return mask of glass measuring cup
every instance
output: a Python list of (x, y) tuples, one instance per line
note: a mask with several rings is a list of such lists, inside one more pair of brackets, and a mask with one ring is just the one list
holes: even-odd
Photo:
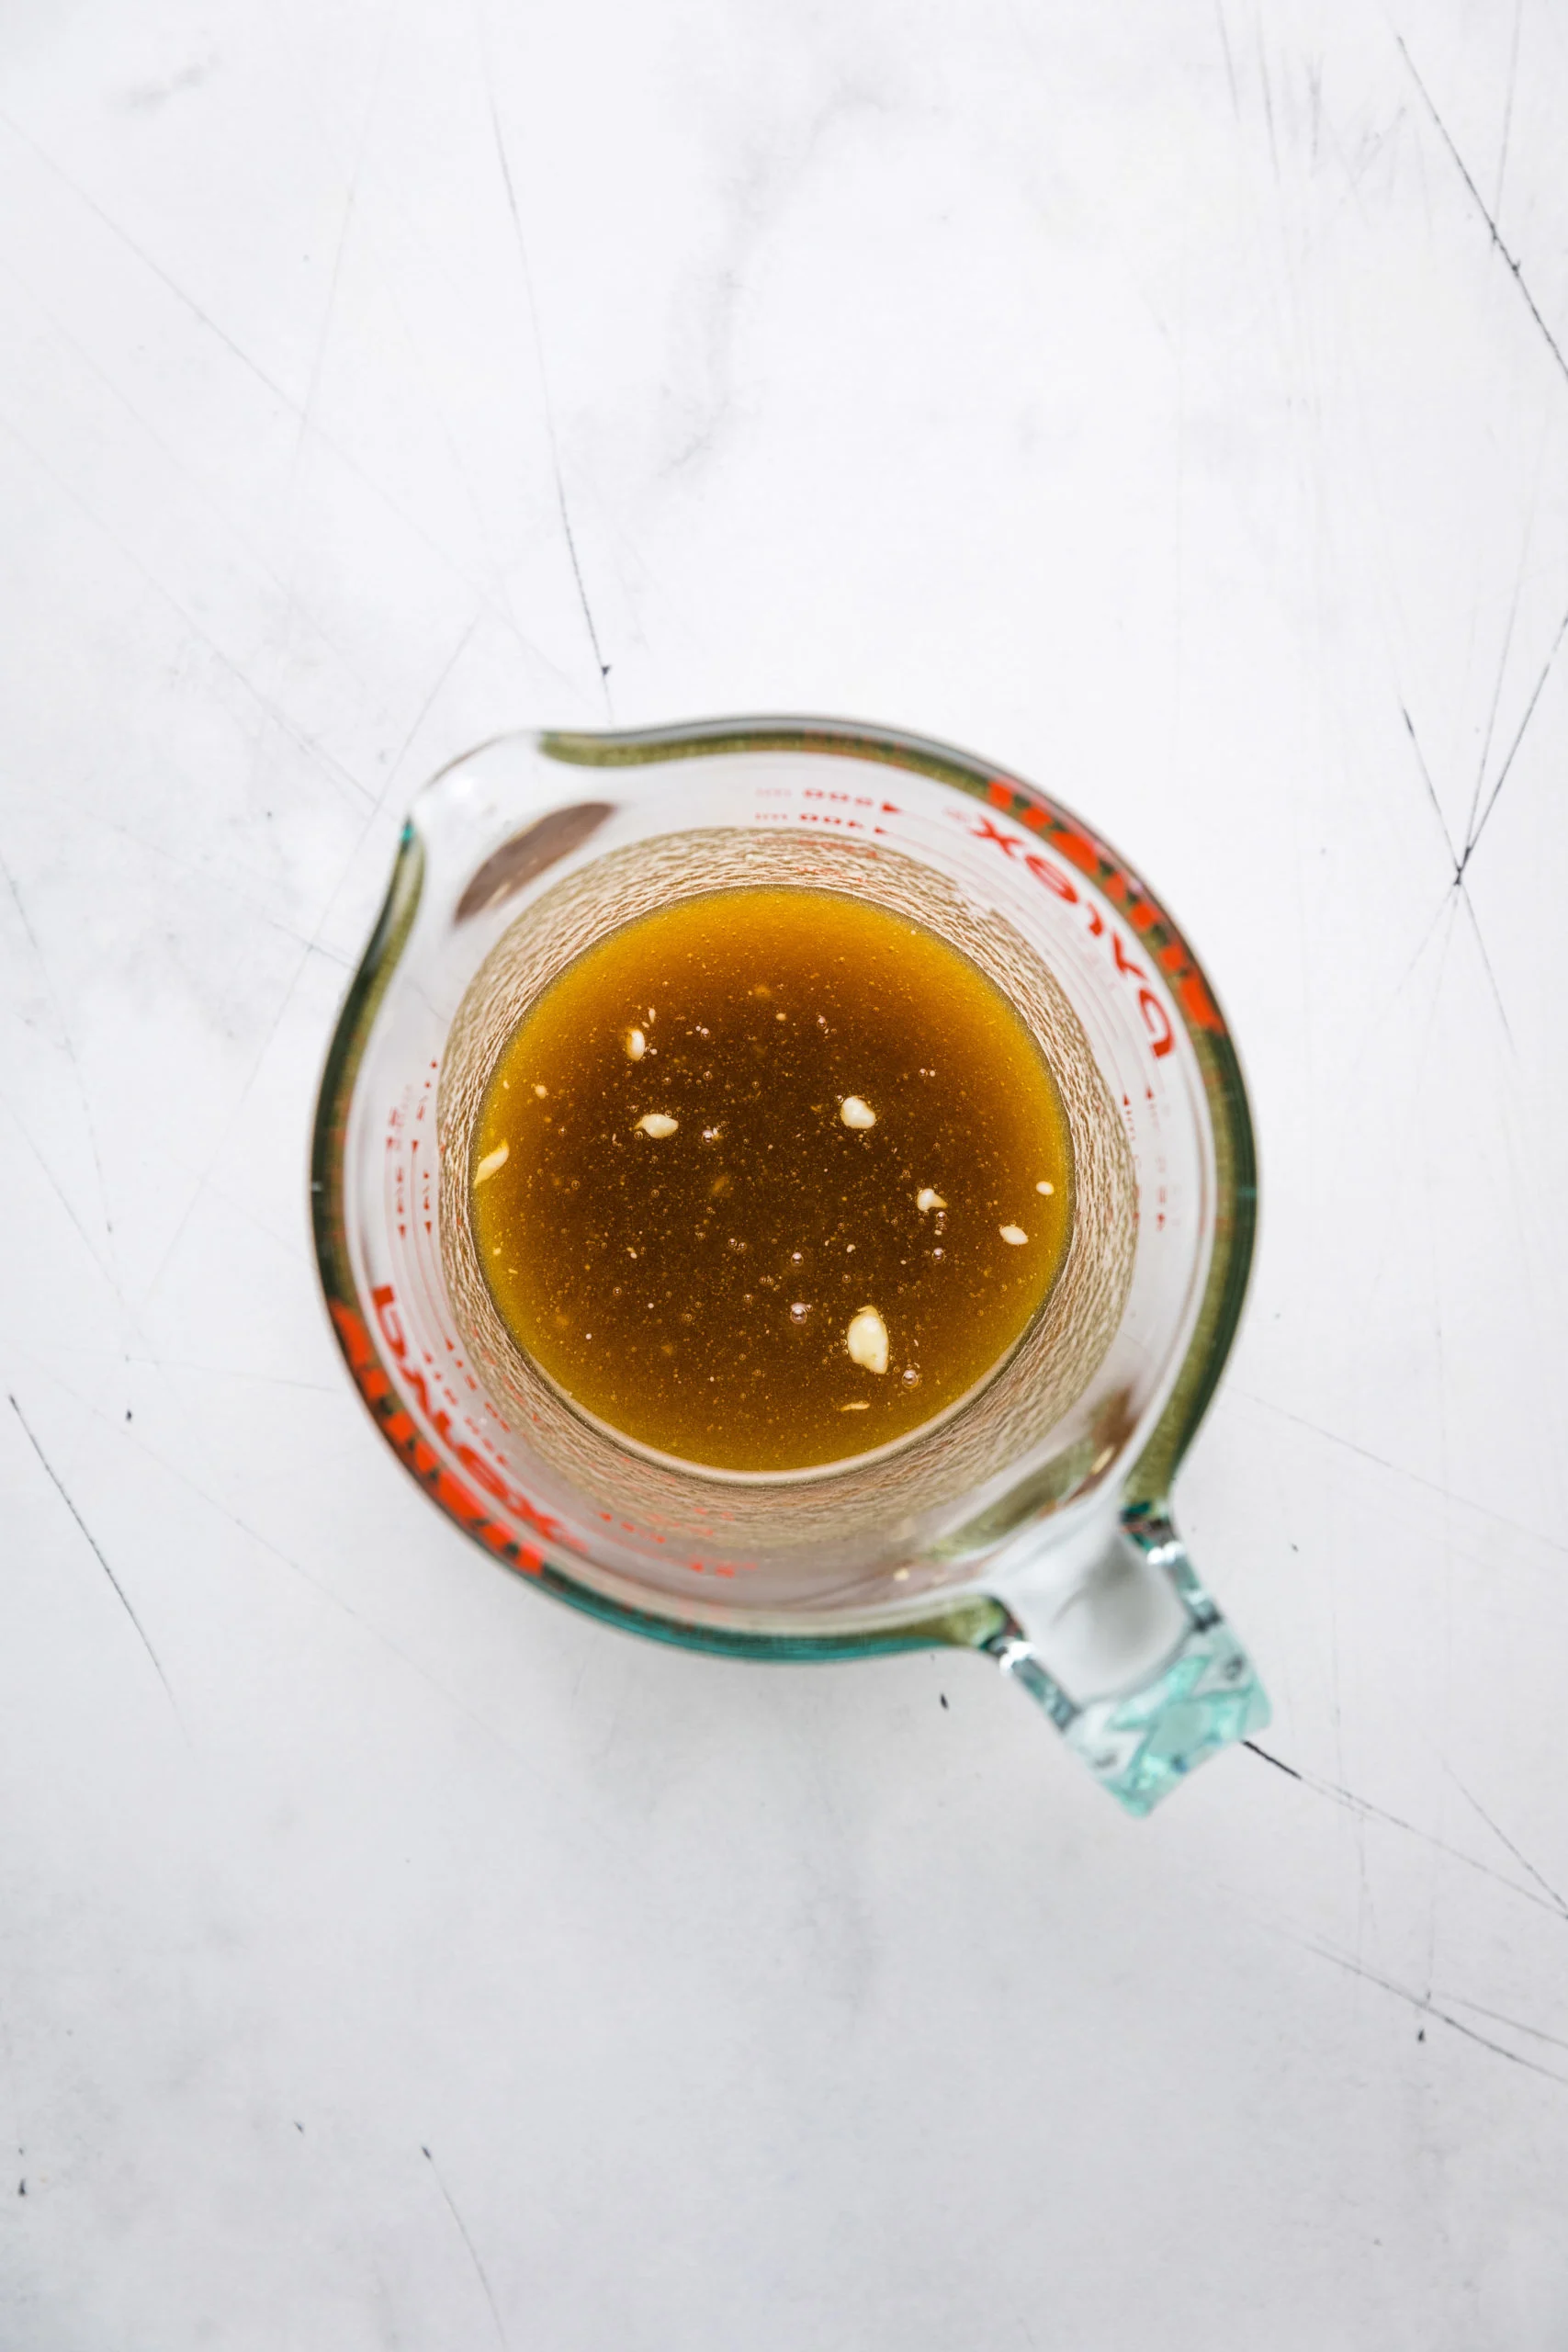
[[(314, 1238), (326, 1303), (349, 1368), (382, 1434), (442, 1510), (496, 1556), (559, 1598), (625, 1628), (693, 1647), (761, 1659), (844, 1659), (941, 1644), (986, 1651), (1038, 1702), (1087, 1768), (1132, 1813), (1143, 1815), (1200, 1761), (1268, 1721), (1268, 1704), (1251, 1664), (1193, 1571), (1169, 1514), (1169, 1486), (1215, 1386), (1241, 1311), (1256, 1221), (1255, 1161), (1245, 1089), (1226, 1026), (1198, 962), (1161, 905), (1106, 844), (1047, 796), (946, 747), (886, 731), (823, 722), (751, 719), (626, 734), (509, 734), (438, 775), (410, 812), (385, 905), (333, 1035), (318, 1099), (310, 1170)], [(489, 1300), (467, 1222), (468, 1144), (489, 1071), (516, 1017), (553, 974), (597, 936), (670, 898), (763, 879), (846, 889), (910, 913), (953, 940), (1004, 986), (1054, 1062), (1067, 1107), (1075, 1162), (1074, 1233), (1057, 1284), (1020, 1347), (971, 1399), (882, 1454), (781, 1479), (701, 1474), (643, 1453), (579, 1415), (517, 1351)]]

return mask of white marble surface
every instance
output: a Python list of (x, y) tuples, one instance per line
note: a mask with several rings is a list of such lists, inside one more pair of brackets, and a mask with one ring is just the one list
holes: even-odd
[[(1195, 2352), (1234, 2339), (1281, 2352), (1558, 2352), (1568, 2340), (1568, 2011), (1562, 1011), (1568, 578), (1568, 16), (1557, 1), (1065, 1), (478, 2), (11, 0), (0, 22), (0, 1125), (7, 1181), (0, 1283), (0, 2341), (23, 2352), (506, 2347), (506, 2352)], [(539, 1600), (423, 1508), (349, 1393), (318, 1306), (304, 1212), (303, 1140), (319, 1059), (412, 791), (445, 758), (508, 724), (682, 717), (761, 707), (840, 711), (951, 737), (1047, 784), (1145, 865), (1199, 943), (1232, 1012), (1253, 1080), (1266, 1171), (1263, 1241), (1244, 1337), (1179, 1493), (1194, 1546), (1275, 1693), (1274, 1756), (1228, 1756), (1145, 1826), (1121, 1819), (987, 1667), (964, 1657), (770, 1672), (642, 1647)]]

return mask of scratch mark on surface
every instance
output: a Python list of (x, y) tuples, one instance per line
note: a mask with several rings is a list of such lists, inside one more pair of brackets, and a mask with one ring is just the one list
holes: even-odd
[(382, 809), (405, 755), (432, 704), (474, 634), (479, 620), (476, 615), (434, 684), (364, 822), (357, 838), (333, 885), (313, 934), (306, 941), (290, 933), (301, 944), (302, 955), (281, 993), (275, 1016), (254, 1058), (243, 1088), (228, 1124), (186, 1203), (177, 1224), (145, 1289), (144, 1296), (152, 1296), (184, 1236), (188, 1222), (225, 1152), (234, 1123), (239, 1119), (273, 1044), (291, 1007), (312, 955), (322, 955), (338, 963), (344, 960), (321, 945), (321, 936), (333, 917), (339, 897)]
[[(518, 201), (486, 56), (486, 100), (498, 159), (517, 248), (540, 379), (545, 424), (560, 521), (580, 605), (608, 711), (615, 718), (608, 681), (610, 666), (604, 660), (572, 531), (534, 282)], [(480, 24), (480, 43), (485, 46)]]
[(1459, 1777), (1446, 1758), (1442, 1758), (1443, 1768), (1454, 1785), (1496, 1839), (1519, 1864), (1556, 1906), (1564, 1918), (1568, 1918), (1568, 1902), (1564, 1899), (1497, 1823)]
[(1492, 209), (1495, 217), (1500, 214), (1505, 178), (1508, 158), (1512, 117), (1517, 84), (1523, 4), (1523, 0), (1516, 0), (1507, 77), (1507, 85), (1496, 179)]
[(311, 938), (301, 942), (302, 954), (280, 995), (275, 1016), (253, 1059), (243, 1089), (219, 1141), (187, 1198), (175, 1229), (142, 1294), (151, 1298), (185, 1235), (186, 1226), (228, 1148), (228, 1139), (243, 1109), (274, 1042), (292, 1005), (312, 954), (327, 955), (333, 961), (343, 961), (320, 944), (341, 892), (382, 808), (402, 759), (425, 714), (478, 627), (476, 616), (434, 685), (378, 797), (373, 800), (356, 840), (337, 877)]
[(1236, 119), (1240, 119), (1239, 96), (1234, 60), (1223, 0), (1215, 0), (1215, 12), (1224, 56), (1233, 113)]
[[(1450, 895), (1457, 893), (1468, 916), (1489, 985), (1509, 1047), (1515, 1046), (1511, 1025), (1476, 911), (1465, 881), (1465, 870), (1480, 830), (1474, 821), (1514, 629), (1525, 565), (1522, 560), (1516, 582), (1469, 815), (1464, 850), (1458, 854), (1407, 706), (1401, 700), (1399, 708), (1430, 804), (1438, 820), (1452, 867)], [(1483, 817), (1483, 823), (1501, 788), (1550, 671), (1568, 622), (1566, 614), (1541, 675)], [(1440, 905), (1411, 963), (1395, 989), (1397, 998), (1423, 956), (1443, 910)]]
[(1262, 12), (1260, 8), (1255, 16), (1255, 39), (1260, 84), (1264, 105), (1265, 119), (1273, 175), (1278, 187), (1281, 180), (1281, 175), (1270, 85), (1266, 56), (1263, 45), (1263, 28)]
[[(7, 279), (33, 303), (53, 334), (147, 437), (195, 498), (211, 512), (256, 569), (286, 600), (290, 594), (286, 582), (182, 452), (160, 432), (110, 373), (104, 368), (49, 304), (13, 269), (0, 261)], [(371, 692), (369, 682), (351, 657), (313, 613), (299, 607), (303, 619), (368, 698)]]
[[(1502, 1025), (1511, 1048), (1514, 1043), (1511, 1026), (1476, 912), (1463, 876), (1472, 842), (1461, 855), (1456, 855), (1450, 834), (1406, 706), (1401, 701), (1400, 708), (1429, 799), (1439, 823), (1453, 868), (1449, 898), (1457, 894), (1469, 918)], [(1424, 955), (1444, 908), (1440, 904), (1411, 962), (1393, 992), (1398, 997)]]
[(1458, 2006), (1534, 2040), (1542, 2041), (1554, 2048), (1568, 2052), (1568, 2040), (1491, 2008), (1466, 1996), (1450, 1993), (1444, 1997)]
[(281, 388), (239, 344), (152, 257), (142, 246), (9, 115), (0, 110), (0, 124), (84, 204), (123, 245), (156, 277), (274, 398), (292, 412), (297, 407)]
[[(276, 699), (279, 671), (291, 655), (292, 623), (306, 608), (297, 588), (302, 540), (300, 487), (305, 469), (307, 447), (317, 428), (317, 414), (338, 307), (344, 268), (390, 41), (391, 21), (389, 9), (383, 17), (380, 46), (344, 195), (326, 292), (290, 461), (285, 503), (288, 541), (288, 562), (282, 626), (269, 633), (269, 699)], [(258, 794), (266, 746), (266, 721), (265, 712), (255, 732), (250, 773), (251, 797)]]
[(1401, 716), (1413, 748), (1428, 798), (1438, 820), (1457, 877), (1460, 868), (1460, 861), (1407, 707), (1402, 700), (1400, 706)]
[(342, 890), (380, 813), (388, 786), (383, 786), (380, 798), (366, 793), (369, 807), (355, 842), (341, 867), (311, 938), (303, 944), (303, 951), (280, 996), (276, 1014), (256, 1053), (231, 1118), (188, 1196), (174, 1231), (143, 1293), (144, 1299), (152, 1295), (184, 1236), (186, 1228), (228, 1146), (228, 1138), (242, 1113), (289, 1009), (313, 954), (331, 954), (320, 945)]
[(297, 990), (335, 909), (337, 899), (380, 812), (381, 801), (367, 794), (370, 805), (357, 838), (337, 876), (311, 938), (304, 944), (300, 957), (282, 990), (273, 1020), (252, 1060), (243, 1088), (220, 1136), (189, 1193), (175, 1228), (142, 1294), (144, 1302), (153, 1295), (185, 1235), (189, 1222), (228, 1147), (228, 1138), (242, 1114), (278, 1033), (293, 1003)]
[(1551, 673), (1568, 628), (1568, 612), (1564, 613), (1514, 738), (1486, 803), (1468, 839), (1459, 868), (1459, 875), (1462, 876), (1506, 780), (1540, 700)]
[(1241, 1743), (1246, 1748), (1316, 1795), (1340, 1806), (1363, 1821), (1374, 1822), (1401, 1831), (1442, 1855), (1487, 1878), (1529, 1903), (1559, 1917), (1568, 1917), (1568, 1909), (1562, 1905), (1549, 1888), (1544, 1897), (1519, 1884), (1517, 1880), (1430, 1832), (1360, 1797), (1342, 1784), (1324, 1780), (1293, 1767), (1251, 1740)]
[(231, 1116), (186, 1203), (175, 1230), (145, 1287), (144, 1297), (151, 1297), (183, 1238), (188, 1222), (223, 1156), (234, 1124), (239, 1119), (273, 1044), (291, 1007), (312, 955), (324, 955), (333, 961), (344, 961), (320, 944), (341, 893), (380, 813), (404, 756), (428, 710), (474, 633), (479, 618), (475, 616), (434, 684), (369, 812), (326, 900), (314, 933), (306, 941), (289, 933), (302, 946), (300, 958), (281, 993), (275, 1017), (254, 1056), (243, 1088)]
[(1418, 74), (1403, 37), (1396, 32), (1394, 40), (1421, 98), (1488, 230), (1492, 243), (1508, 268), (1560, 371), (1568, 380), (1568, 361), (1540, 311), (1522, 274), (1522, 267), (1502, 238), (1495, 220)]
[[(0, 126), (27, 149), (42, 167), (83, 205), (100, 223), (237, 362), (289, 416), (300, 417), (302, 405), (246, 351), (188, 291), (143, 248), (103, 206), (5, 111), (0, 108)], [(317, 424), (314, 437), (415, 537), (477, 596), (532, 657), (540, 658), (519, 628), (514, 616), (503, 608), (484, 586), (377, 480), (350, 447)]]
[(412, 747), (437, 698), (473, 639), (478, 628), (480, 616), (475, 613), (430, 687), (391, 763), (378, 803), (378, 808), (383, 806)]
[[(467, 1704), (458, 1693), (443, 1682), (361, 1610), (190, 1476), (135, 1430), (129, 1430), (56, 1375), (56, 1383), (79, 1408), (132, 1447), (142, 1458), (287, 1570), (374, 1643), (462, 1719), (515, 1761), (518, 1750), (496, 1724)], [(169, 1371), (182, 1369), (164, 1358), (149, 1358), (180, 1412), (186, 1410), (177, 1388), (166, 1376)], [(345, 1393), (341, 1386), (326, 1392), (342, 1398)]]
[(3, 1106), (32, 1154), (49, 1185), (81, 1239), (92, 1261), (124, 1306), (123, 1295), (119, 1292), (113, 1267), (107, 1265), (40, 1148), (10, 1102), (6, 1102)]
[[(1423, 1137), (1422, 1111), (1433, 1040), (1442, 1006), (1444, 976), (1454, 933), (1459, 895), (1451, 883), (1442, 902), (1449, 911), (1439, 944), (1437, 964), (1424, 1030), (1414, 1061), (1410, 1095), (1397, 1152), (1402, 1165), (1407, 1164), (1416, 1152), (1418, 1137)], [(1391, 1192), (1368, 1298), (1375, 1297), (1381, 1289), (1399, 1221), (1393, 1205), (1394, 1194)], [(1420, 959), (1420, 952), (1400, 984), (1401, 991)]]
[(310, 373), (299, 414), (290, 480), (291, 495), (296, 483), (305, 442), (314, 427), (314, 418), (338, 304), (344, 261), (355, 212), (358, 189), (363, 175), (390, 39), (390, 12), (383, 26), (381, 46), (362, 123), (344, 204), (321, 323), (313, 351)]
[(509, 2352), (508, 2341), (503, 2324), (481, 2260), (460, 2214), (446, 2187), (430, 2148), (422, 2144), (422, 2153), (429, 2163), (437, 2186), (466, 2246), (484, 2293), (497, 2335), (504, 2352)]
[(1395, 1476), (1416, 1485), (1497, 1525), (1506, 1527), (1560, 1556), (1568, 1557), (1568, 1545), (1470, 1498), (1450, 1491), (1440, 1483), (1376, 1453), (1335, 1430), (1233, 1383), (1229, 1392)]
[[(381, 250), (378, 240), (376, 256), (384, 292), (397, 316), (408, 360), (442, 440), (473, 526), (476, 545), (486, 560), (497, 600), (503, 604), (517, 639), (570, 689), (576, 681), (528, 644), (519, 621), (503, 559), (496, 544), (494, 499), (481, 496), (459, 435), (456, 430), (427, 359), (423, 336), (411, 322), (403, 299), (400, 266)], [(418, 232), (405, 212), (400, 215), (404, 231), (417, 239)], [(431, 255), (434, 266), (451, 283), (438, 255)]]
[(131, 1603), (97, 1542), (86, 1525), (64, 1485), (44, 1453), (14, 1394), (8, 1396), (8, 1401), (37, 1457), (92, 1551), (135, 1631), (164, 1690), (183, 1733), (186, 1729), (173, 1690), (148, 1636)]
[(102, 831), (122, 840), (142, 854), (166, 863), (178, 874), (207, 889), (220, 888), (229, 895), (246, 918), (269, 928), (302, 949), (310, 950), (345, 968), (352, 960), (304, 933), (271, 911), (245, 891), (231, 875), (215, 876), (210, 868), (180, 855), (166, 845), (103, 816), (95, 820)]
[[(1486, 774), (1503, 688), (1505, 684), (1519, 605), (1529, 566), (1540, 495), (1541, 466), (1544, 457), (1546, 436), (1543, 431), (1530, 503), (1483, 737), (1464, 830), (1466, 845), (1471, 842)], [(1456, 874), (1462, 870), (1462, 860), (1456, 858)]]
[[(317, 428), (317, 413), (338, 306), (344, 268), (390, 39), (390, 11), (384, 17), (380, 47), (350, 170), (304, 398), (300, 405), (284, 503), (288, 527), (288, 560), (281, 626), (269, 632), (268, 701), (276, 700), (279, 672), (292, 656), (292, 628), (298, 616), (315, 626), (298, 590), (301, 546), (300, 489), (308, 446)], [(252, 748), (250, 795), (257, 797), (267, 744), (266, 707), (265, 704)]]
[[(1446, 914), (1449, 918), (1450, 933), (1455, 914), (1455, 889), (1451, 880), (1431, 919), (1416, 951), (1393, 991), (1391, 1001), (1396, 1001), (1403, 993), (1425, 956), (1439, 923)], [(1446, 954), (1447, 937), (1445, 933), (1444, 948)]]
[(96, 1174), (103, 1222), (111, 1261), (116, 1257), (107, 1184), (88, 1093), (75, 1045), (53, 983), (53, 978), (14, 876), (2, 854), (0, 868), (40, 973), (59, 1028), (81, 1105)]
[(1536, 2075), (1568, 2088), (1568, 2075), (1559, 2073), (1488, 2037), (1438, 2006), (1430, 1996), (1419, 1994), (1386, 1977), (1359, 1962), (1310, 1939), (1293, 1938), (1300, 1947), (1407, 2003), (1420, 2013), (1445, 2024), (1466, 2039)]
[(1474, 933), (1476, 943), (1504, 1031), (1511, 1048), (1514, 1044), (1513, 1035), (1500, 989), (1480, 926), (1473, 904), (1461, 876), (1456, 876), (1455, 887), (1461, 899)]
[(75, 487), (8, 417), (0, 416), (0, 426), (10, 435), (41, 469), (179, 617), (193, 638), (198, 640), (295, 745), (362, 801), (373, 804), (373, 795), (337, 758), (299, 727), (204, 628), (140, 555), (118, 536)]
[(1023, 2312), (1014, 2302), (1010, 2306), (1011, 2314), (1025, 2343), (1030, 2348), (1030, 2352), (1038, 2352), (1038, 2340), (1029, 2326)]

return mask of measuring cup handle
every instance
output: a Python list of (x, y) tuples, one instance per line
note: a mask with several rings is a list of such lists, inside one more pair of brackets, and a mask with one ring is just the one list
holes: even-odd
[(1270, 1720), (1269, 1702), (1250, 1660), (1197, 1577), (1175, 1526), (1165, 1513), (1135, 1511), (1125, 1514), (1109, 1532), (1103, 1552), (1072, 1590), (1032, 1607), (1026, 1595), (1007, 1593), (1008, 1622), (983, 1645), (1043, 1708), (1088, 1770), (1131, 1814), (1142, 1817), (1209, 1756), (1262, 1728)]

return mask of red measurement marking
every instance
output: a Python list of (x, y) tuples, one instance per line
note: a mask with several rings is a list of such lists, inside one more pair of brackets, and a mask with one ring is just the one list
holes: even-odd
[(389, 1440), (449, 1514), (505, 1562), (530, 1575), (541, 1572), (545, 1556), (533, 1545), (520, 1542), (508, 1527), (499, 1521), (465, 1483), (443, 1464), (427, 1441), (420, 1436), (410, 1414), (397, 1402), (391, 1384), (378, 1357), (363, 1319), (343, 1302), (333, 1301), (331, 1310), (343, 1351), (363, 1396)]
[(402, 1329), (394, 1291), (390, 1285), (379, 1285), (371, 1294), (380, 1335), (398, 1363), (400, 1376), (407, 1392), (415, 1398), (429, 1425), (449, 1448), (454, 1457), (485, 1494), (551, 1542), (574, 1540), (553, 1516), (544, 1513), (507, 1477), (453, 1430), (450, 1415), (433, 1404), (424, 1377), (411, 1359), (409, 1344)]
[[(1002, 831), (988, 818), (983, 816), (968, 827), (971, 838), (996, 845), (1009, 861), (1021, 864), (1036, 881), (1067, 904), (1083, 904), (1077, 887), (1063, 870), (1015, 835)], [(1150, 1037), (1152, 1053), (1157, 1059), (1174, 1049), (1174, 1033), (1160, 1000), (1145, 985), (1138, 985), (1137, 999), (1140, 1013)], [(1119, 934), (1112, 928), (1109, 933), (1116, 969), (1141, 984), (1146, 979), (1145, 969), (1128, 957)], [(1146, 929), (1160, 918), (1147, 901), (1140, 900), (1128, 913), (1135, 928)], [(1091, 935), (1100, 936), (1107, 928), (1095, 911), (1089, 909)], [(1008, 801), (1012, 796), (994, 782), (987, 789), (994, 803), (999, 791)]]
[(1100, 845), (1079, 828), (1041, 806), (1025, 788), (1010, 780), (996, 777), (988, 782), (986, 795), (993, 806), (1004, 809), (1033, 832), (1049, 832), (1054, 846), (1124, 912), (1135, 932), (1142, 933), (1161, 923), (1172, 935), (1158, 958), (1173, 980), (1173, 990), (1190, 1026), (1223, 1036), (1225, 1025), (1189, 949), (1172, 925), (1127, 871), (1118, 866)]

